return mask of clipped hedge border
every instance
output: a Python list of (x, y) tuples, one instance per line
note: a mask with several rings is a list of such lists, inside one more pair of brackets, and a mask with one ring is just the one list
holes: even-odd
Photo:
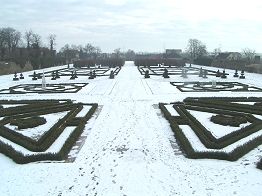
[(262, 157), (259, 162), (257, 164), (257, 168), (262, 170)]
[(200, 100), (209, 102), (208, 101), (212, 98), (212, 101), (222, 101), (231, 102), (229, 101), (238, 102), (261, 102), (262, 100), (262, 98), (260, 97), (211, 97), (211, 98), (209, 97), (188, 97), (184, 99), (184, 102), (190, 101), (190, 100), (192, 101), (196, 101)]
[[(69, 110), (75, 107), (74, 106), (72, 103), (73, 102), (66, 102), (65, 103), (51, 104), (47, 103), (49, 104), (42, 103), (44, 104), (30, 104), (30, 108), (28, 105), (13, 107), (9, 108), (5, 108), (1, 110), (0, 117), (11, 117), (22, 116), (26, 116), (27, 113), (30, 113), (31, 115), (35, 114), (36, 115), (47, 114), (51, 112), (49, 111), (56, 112), (60, 112)], [(39, 108), (42, 108), (41, 112), (40, 110), (39, 112)]]
[(241, 99), (239, 98), (235, 100), (226, 98), (225, 100), (221, 99), (211, 98), (213, 99), (197, 98), (187, 98), (184, 100), (185, 104), (195, 106), (203, 107), (207, 107), (215, 109), (218, 109), (226, 111), (234, 110), (234, 111), (243, 113), (244, 112), (249, 113), (262, 115), (262, 107), (260, 106), (245, 105), (236, 103), (230, 103), (231, 101), (236, 102), (257, 102), (258, 100), (262, 100), (262, 98), (260, 99), (247, 99), (245, 98)]
[[(165, 117), (169, 122), (171, 128), (175, 135), (175, 137), (181, 149), (186, 155), (186, 157), (194, 159), (201, 159), (205, 158), (210, 159), (215, 159), (231, 161), (235, 161), (237, 160), (255, 148), (262, 144), (262, 136), (260, 136), (248, 142), (243, 145), (236, 148), (231, 152), (230, 153), (222, 152), (196, 152), (193, 148), (187, 137), (185, 135), (179, 126), (176, 121), (173, 120), (172, 116), (168, 110), (166, 108), (164, 103), (159, 103), (159, 107), (163, 113)], [(262, 167), (262, 158), (261, 160), (257, 165), (257, 166), (260, 170)], [(177, 110), (178, 112), (179, 114), (179, 110)]]
[[(137, 66), (137, 68), (141, 75), (145, 75), (145, 73), (144, 69), (140, 68), (142, 67)], [(150, 74), (149, 73), (149, 75), (150, 75)]]
[(37, 127), (37, 126), (45, 124), (47, 122), (45, 118), (44, 117), (34, 116), (35, 117), (30, 117), (25, 119), (23, 118), (15, 119), (11, 119), (10, 124), (11, 125), (17, 126), (19, 130), (24, 129)]
[[(144, 68), (145, 68), (149, 69), (152, 73), (148, 74), (150, 75), (161, 76), (164, 74), (162, 73), (158, 73), (157, 74), (156, 69), (160, 69), (160, 68), (164, 69), (165, 68), (169, 71), (168, 69), (171, 68), (178, 68), (176, 69), (181, 70), (181, 74), (180, 72), (178, 73), (174, 73), (168, 72), (168, 75), (182, 75), (182, 70), (180, 69), (184, 67), (183, 66), (179, 67), (180, 66), (174, 66), (168, 67), (170, 66), (159, 67), (155, 64), (153, 65), (137, 65), (137, 68), (141, 75), (144, 75), (145, 73)], [(203, 70), (207, 70), (208, 75), (216, 76), (214, 75), (216, 75), (216, 71), (205, 69), (201, 69)], [(201, 68), (190, 67), (186, 67), (191, 71), (199, 71), (200, 69)], [(199, 73), (187, 73), (187, 75), (199, 75)], [(227, 73), (226, 75), (228, 75)]]
[[(89, 83), (60, 83), (58, 84), (48, 84), (45, 86), (50, 87), (56, 87), (53, 89), (39, 90), (35, 90), (35, 88), (39, 88), (43, 85), (39, 84), (22, 84), (10, 87), (9, 89), (3, 89), (0, 90), (0, 94), (20, 94), (37, 93), (41, 94), (46, 93), (76, 93), (87, 85)], [(27, 91), (23, 91), (15, 90), (20, 88), (25, 88), (23, 89)], [(64, 87), (69, 85), (73, 87), (65, 89)], [(83, 86), (78, 86), (80, 84)], [(9, 90), (9, 92), (5, 92), (8, 91)], [(75, 91), (70, 91), (73, 90)]]
[[(249, 92), (250, 90), (244, 88), (246, 87), (255, 89), (257, 90), (253, 90), (250, 92), (262, 92), (262, 89), (254, 86), (250, 86), (239, 82), (218, 82), (215, 84), (219, 85), (221, 85), (224, 87), (222, 88), (203, 87), (199, 86), (198, 88), (202, 88), (200, 89), (195, 89), (194, 85), (193, 87), (184, 86), (190, 84), (195, 84), (195, 85), (199, 84), (203, 84), (205, 85), (210, 84), (211, 86), (211, 82), (202, 82), (196, 81), (194, 82), (170, 82), (171, 85), (176, 87), (176, 88), (182, 92), (210, 92), (229, 91), (234, 91), (241, 92), (241, 91), (245, 92)], [(231, 88), (235, 86), (236, 85), (243, 87), (240, 89), (228, 89), (226, 88)], [(177, 83), (185, 83), (183, 84), (175, 84)], [(190, 89), (188, 90), (183, 90), (185, 89)]]
[(217, 115), (213, 115), (210, 120), (214, 123), (217, 124), (225, 126), (230, 125), (228, 126), (239, 127), (241, 124), (246, 123), (249, 121), (246, 118), (242, 117), (228, 117), (227, 115), (219, 114)]
[(25, 104), (33, 104), (31, 103), (40, 104), (47, 103), (51, 104), (55, 104), (63, 102), (72, 102), (71, 100), (65, 99), (59, 99), (61, 100), (53, 99), (49, 99), (47, 100), (0, 100), (0, 104), (18, 104), (16, 103)]
[(84, 129), (86, 123), (92, 116), (96, 110), (98, 106), (99, 105), (95, 103), (93, 104), (84, 104), (86, 105), (90, 105), (92, 106), (88, 113), (82, 118), (86, 121), (81, 121), (81, 122), (70, 135), (58, 153), (47, 153), (32, 155), (25, 155), (20, 152), (17, 151), (11, 146), (2, 142), (0, 142), (0, 152), (4, 154), (15, 162), (19, 164), (24, 164), (32, 162), (51, 160), (49, 161), (55, 160), (60, 161), (66, 158), (71, 149), (75, 143), (76, 141), (82, 133)]
[[(63, 76), (71, 76), (72, 74), (71, 72), (75, 70), (83, 70), (87, 72), (85, 73), (77, 72), (77, 76), (90, 76), (90, 71), (96, 70), (98, 72), (102, 71), (101, 72), (103, 73), (97, 73), (96, 76), (108, 76), (111, 74), (104, 74), (111, 69), (109, 68), (111, 67), (94, 68), (96, 67), (88, 68), (82, 67), (84, 68), (65, 68), (49, 71), (45, 72), (45, 77), (52, 77), (52, 73), (58, 71), (60, 77)], [(118, 66), (120, 67), (116, 67), (115, 71), (114, 69), (114, 74), (117, 75), (120, 71), (122, 67), (123, 66)], [(42, 73), (39, 73), (35, 75), (38, 76), (42, 76)], [(35, 76), (32, 74), (28, 76), (31, 77)], [(70, 73), (65, 73), (65, 72), (69, 72)]]
[[(250, 135), (262, 129), (262, 122), (261, 120), (257, 120), (257, 121), (248, 126), (238, 130), (230, 133), (222, 137), (218, 138), (218, 139), (213, 136), (211, 132), (210, 132), (192, 115), (186, 110), (186, 107), (180, 106), (180, 108), (184, 114), (184, 118), (188, 119), (189, 121), (189, 126), (190, 126), (201, 141), (207, 148), (220, 149), (221, 149), (233, 143)], [(232, 115), (236, 115), (233, 113), (232, 111)]]
[(62, 133), (66, 126), (66, 123), (76, 115), (81, 110), (83, 106), (81, 105), (79, 106), (77, 105), (62, 118), (58, 120), (58, 122), (42, 135), (42, 137), (38, 140), (37, 141), (33, 139), (11, 130), (6, 127), (1, 127), (0, 131), (0, 135), (13, 142), (18, 144), (19, 145), (24, 147), (31, 151), (40, 152), (47, 150), (52, 144), (59, 136)]

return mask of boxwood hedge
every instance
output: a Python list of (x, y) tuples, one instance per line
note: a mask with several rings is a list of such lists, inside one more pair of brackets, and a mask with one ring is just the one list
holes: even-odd
[[(0, 152), (4, 154), (12, 159), (16, 162), (21, 164), (26, 163), (37, 161), (48, 160), (60, 160), (65, 159), (72, 147), (83, 131), (86, 123), (92, 116), (98, 106), (97, 104), (85, 104), (86, 105), (91, 105), (92, 107), (84, 117), (80, 118), (76, 118), (77, 113), (80, 112), (84, 104), (80, 103), (74, 105), (70, 100), (69, 102), (75, 107), (57, 123), (37, 141), (22, 135), (15, 132), (11, 132), (6, 130), (1, 132), (2, 136), (32, 151), (40, 152), (39, 154), (29, 155), (25, 155), (17, 151), (11, 146), (0, 141)], [(58, 153), (44, 153), (53, 143), (59, 136), (67, 126), (74, 126), (76, 127), (67, 139)], [(4, 126), (0, 130), (3, 130)]]
[[(235, 161), (250, 151), (262, 144), (262, 136), (259, 136), (251, 140), (243, 145), (236, 147), (232, 152), (228, 153), (222, 151), (216, 152), (214, 151), (198, 152), (194, 150), (190, 142), (183, 132), (179, 126), (184, 124), (189, 125), (205, 146), (210, 149), (221, 149), (262, 129), (262, 121), (254, 117), (251, 113), (247, 114), (247, 106), (236, 108), (232, 106), (231, 109), (223, 110), (225, 106), (222, 98), (214, 99), (215, 103), (213, 105), (222, 103), (222, 106), (216, 105), (213, 111), (218, 114), (223, 114), (224, 111), (226, 115), (239, 116), (246, 117), (247, 120), (253, 124), (237, 131), (233, 132), (218, 139), (213, 136), (201, 123), (186, 110), (189, 109), (200, 109), (200, 111), (207, 111), (204, 106), (209, 107), (212, 102), (212, 98), (188, 98), (181, 103), (174, 103), (174, 108), (180, 116), (172, 116), (166, 108), (164, 103), (159, 103), (159, 107), (170, 124), (170, 126), (174, 133), (177, 141), (180, 146), (185, 153), (188, 158), (198, 159), (202, 158), (217, 159), (232, 161)], [(228, 98), (224, 101), (230, 100), (235, 102), (240, 101), (261, 101), (261, 99), (254, 98), (250, 99), (242, 98)], [(261, 169), (262, 165), (262, 159), (256, 166)], [(199, 105), (199, 100), (203, 102)], [(259, 114), (259, 109), (255, 111)], [(242, 106), (240, 103), (236, 106)], [(204, 104), (208, 102), (208, 104)], [(230, 110), (234, 109), (234, 111)]]

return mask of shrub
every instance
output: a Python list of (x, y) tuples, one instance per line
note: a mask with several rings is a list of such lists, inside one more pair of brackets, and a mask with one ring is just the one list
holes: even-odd
[(34, 117), (23, 118), (11, 119), (10, 122), (11, 125), (14, 125), (18, 127), (18, 129), (24, 129), (38, 127), (36, 126), (42, 125), (46, 123), (46, 119), (43, 117), (38, 116), (34, 116)]
[(257, 164), (257, 168), (262, 170), (262, 157), (259, 162)]
[(242, 117), (231, 116), (227, 115), (219, 114), (220, 115), (216, 115), (212, 116), (210, 120), (215, 123), (221, 125), (228, 126), (239, 127), (241, 124), (246, 123), (248, 122), (246, 118)]
[[(242, 123), (249, 121), (251, 119), (254, 123), (238, 131), (233, 132), (223, 137), (218, 139), (214, 138), (212, 134), (205, 129), (195, 118), (188, 113), (186, 109), (187, 105), (186, 104), (176, 103), (173, 106), (175, 110), (179, 113), (180, 117), (173, 116), (168, 112), (163, 103), (159, 103), (159, 107), (169, 122), (172, 129), (175, 134), (175, 137), (178, 143), (188, 158), (198, 159), (202, 158), (217, 159), (232, 161), (235, 161), (249, 152), (255, 148), (262, 144), (262, 135), (254, 138), (241, 146), (236, 147), (233, 151), (227, 153), (222, 151), (217, 152), (213, 151), (208, 151), (198, 152), (193, 149), (190, 142), (183, 132), (179, 126), (183, 124), (189, 125), (201, 141), (207, 148), (211, 148), (220, 149), (233, 143), (259, 130), (261, 130), (262, 126), (261, 121), (251, 117), (253, 115), (247, 114), (242, 114), (237, 112), (233, 112), (225, 110), (227, 114), (231, 117), (238, 117)], [(202, 98), (187, 98), (187, 101), (198, 101)], [(257, 163), (257, 168), (262, 169), (262, 158), (258, 164)], [(226, 115), (221, 114), (217, 116), (223, 119)], [(221, 112), (223, 110), (215, 110)], [(230, 100), (233, 101), (233, 99)]]
[[(27, 155), (22, 154), (22, 153), (17, 151), (11, 146), (0, 141), (0, 153), (2, 153), (9, 157), (17, 163), (22, 164), (28, 163), (31, 162), (47, 160), (61, 160), (65, 159), (72, 147), (83, 131), (86, 123), (92, 116), (98, 106), (98, 104), (85, 104), (93, 106), (91, 108), (85, 116), (86, 117), (80, 118), (75, 118), (76, 114), (82, 109), (80, 108), (74, 110), (69, 114), (71, 118), (70, 119), (72, 120), (66, 120), (62, 126), (62, 130), (64, 130), (64, 125), (68, 126), (69, 125), (71, 121), (76, 127), (74, 131), (73, 131), (67, 139), (58, 153), (46, 153), (42, 152), (41, 154)], [(50, 137), (46, 137), (45, 141), (51, 139)], [(61, 129), (60, 127), (56, 127), (56, 129)], [(78, 104), (79, 106), (83, 104)]]
[(262, 107), (262, 102), (258, 102), (253, 105), (258, 106)]

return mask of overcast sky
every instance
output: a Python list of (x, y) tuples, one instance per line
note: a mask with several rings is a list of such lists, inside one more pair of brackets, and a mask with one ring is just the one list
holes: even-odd
[(0, 27), (12, 27), (24, 33), (27, 30), (31, 29), (42, 36), (43, 42), (47, 42), (47, 36), (51, 33), (57, 35), (57, 42), (56, 49), (59, 49), (67, 43), (72, 44), (82, 44), (91, 43), (96, 46), (100, 46), (103, 52), (110, 52), (117, 48), (121, 48), (123, 50), (132, 49), (137, 52), (141, 51), (158, 52), (162, 51), (166, 48), (180, 48), (185, 50), (189, 38), (195, 38), (200, 40), (207, 45), (208, 50), (212, 52), (214, 48), (220, 47), (224, 51), (240, 51), (246, 47), (254, 49), (258, 52), (262, 52), (262, 0), (219, 0), (215, 1), (211, 0), (20, 0), (0, 0)]

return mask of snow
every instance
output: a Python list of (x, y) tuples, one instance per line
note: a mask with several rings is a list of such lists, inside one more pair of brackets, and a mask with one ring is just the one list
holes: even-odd
[(168, 104), (170, 105), (165, 105), (165, 106), (169, 113), (173, 116), (180, 116), (177, 111), (173, 108), (173, 104)]
[(22, 106), (26, 104), (3, 104), (3, 106), (2, 104), (3, 108), (9, 108), (13, 107)]
[(253, 105), (257, 102), (231, 102), (233, 103), (244, 104), (249, 105)]
[(217, 114), (212, 113), (197, 111), (192, 110), (188, 110), (188, 112), (198, 120), (199, 120), (204, 127), (210, 132), (211, 132), (214, 137), (218, 139), (230, 133), (238, 130), (247, 126), (251, 124), (252, 123), (247, 122), (242, 124), (238, 127), (225, 126), (214, 123), (210, 121), (211, 117)]
[(55, 113), (43, 115), (40, 115), (40, 117), (44, 117), (45, 118), (47, 122), (45, 124), (32, 128), (18, 130), (17, 126), (8, 124), (4, 126), (23, 135), (31, 138), (37, 140), (47, 131), (60, 119), (64, 117), (68, 112), (58, 112), (60, 113)]
[[(168, 122), (161, 114), (159, 109), (154, 106), (160, 102), (167, 103), (182, 101), (185, 97), (196, 96), (210, 97), (231, 96), (235, 97), (244, 96), (252, 96), (261, 97), (261, 92), (210, 92), (206, 93), (190, 92), (183, 93), (172, 86), (168, 82), (201, 81), (208, 81), (212, 78), (204, 79), (194, 76), (190, 76), (186, 79), (179, 76), (171, 76), (168, 80), (158, 76), (153, 76), (149, 79), (144, 79), (132, 62), (127, 62), (113, 81), (105, 77), (98, 77), (93, 80), (88, 80), (87, 77), (81, 76), (73, 82), (88, 82), (89, 84), (77, 93), (53, 94), (42, 94), (0, 95), (1, 99), (21, 100), (26, 99), (71, 99), (75, 102), (92, 103), (97, 103), (103, 107), (95, 120), (91, 119), (93, 123), (92, 127), (86, 126), (83, 134), (86, 138), (84, 144), (79, 152), (75, 161), (71, 163), (60, 163), (55, 162), (45, 163), (41, 162), (22, 165), (16, 164), (6, 157), (0, 154), (0, 161), (1, 169), (0, 177), (2, 181), (0, 188), (1, 195), (37, 195), (96, 195), (101, 196), (126, 195), (130, 196), (147, 195), (230, 195), (261, 195), (262, 180), (262, 172), (254, 167), (261, 157), (262, 146), (261, 145), (237, 161), (233, 162), (206, 159), (196, 160), (187, 159), (180, 150), (175, 140)], [(24, 73), (25, 81), (12, 82), (13, 75), (0, 76), (0, 89), (20, 84), (41, 83), (41, 80), (33, 81), (27, 76), (33, 72)], [(257, 74), (245, 73), (246, 79), (241, 82), (262, 88), (262, 75)], [(63, 77), (55, 82), (46, 77), (47, 83), (70, 83), (69, 77)], [(234, 70), (230, 71), (225, 71), (231, 74), (225, 81), (239, 81), (239, 79), (233, 78)], [(208, 68), (216, 71), (218, 68)], [(47, 68), (51, 70), (55, 68)]]
[(219, 150), (213, 149), (209, 149), (204, 146), (191, 128), (190, 126), (186, 125), (180, 125), (179, 127), (181, 128), (183, 132), (186, 136), (191, 144), (194, 150), (198, 152), (220, 152), (220, 151), (229, 153), (233, 151), (236, 148), (243, 145), (244, 144), (255, 138), (256, 138), (262, 135), (262, 130), (259, 131), (248, 136), (224, 148)]
[(93, 106), (88, 105), (84, 105), (82, 110), (75, 116), (78, 117), (84, 117), (88, 112), (91, 108)]
[(55, 153), (59, 152), (65, 142), (71, 133), (74, 131), (75, 127), (66, 127), (65, 129), (54, 143), (44, 152), (34, 152), (30, 151), (25, 148), (10, 141), (0, 136), (0, 139), (2, 142), (11, 146), (17, 151), (18, 151), (25, 155), (43, 154), (50, 153)]

